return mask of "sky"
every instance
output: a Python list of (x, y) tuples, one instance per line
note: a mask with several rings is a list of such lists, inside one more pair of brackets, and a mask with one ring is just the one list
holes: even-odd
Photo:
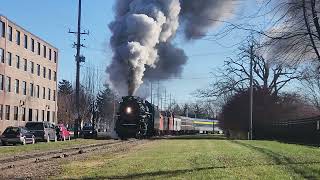
[[(78, 0), (30, 0), (26, 1), (16, 0), (0, 0), (0, 13), (19, 25), (53, 45), (59, 49), (58, 80), (66, 79), (72, 82), (75, 82), (75, 61), (74, 57), (76, 50), (72, 46), (76, 39), (76, 35), (68, 33), (69, 29), (76, 32), (77, 22), (77, 16)], [(242, 40), (245, 34), (240, 33), (230, 35), (218, 42), (212, 41), (205, 38), (189, 42), (185, 41), (179, 33), (174, 42), (179, 47), (184, 49), (188, 57), (188, 61), (184, 68), (181, 78), (174, 78), (160, 83), (161, 90), (166, 89), (167, 95), (171, 94), (172, 99), (180, 104), (196, 100), (192, 94), (198, 89), (207, 87), (212, 80), (210, 73), (216, 68), (221, 67), (225, 59), (235, 55), (236, 47), (231, 45)], [(112, 51), (109, 45), (109, 39), (111, 35), (107, 25), (113, 20), (113, 12), (114, 0), (82, 0), (82, 30), (90, 31), (88, 36), (82, 36), (82, 42), (86, 47), (81, 49), (81, 53), (86, 57), (86, 62), (81, 66), (82, 70), (82, 74), (89, 68), (95, 68), (99, 74), (98, 80), (101, 85), (107, 81), (106, 67), (111, 61), (112, 55)], [(256, 1), (252, 0), (240, 1), (235, 16), (247, 14), (253, 11), (256, 7)], [(220, 28), (218, 27), (208, 32), (210, 34), (217, 32)], [(154, 92), (156, 92), (157, 84), (154, 85)]]

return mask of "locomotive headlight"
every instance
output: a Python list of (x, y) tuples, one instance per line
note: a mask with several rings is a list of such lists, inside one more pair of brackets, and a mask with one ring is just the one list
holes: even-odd
[(126, 113), (129, 114), (131, 114), (132, 110), (132, 108), (131, 107), (127, 107), (126, 109)]

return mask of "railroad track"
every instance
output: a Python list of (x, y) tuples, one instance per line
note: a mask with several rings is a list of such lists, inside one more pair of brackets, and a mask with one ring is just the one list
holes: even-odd
[(76, 147), (67, 148), (56, 150), (40, 152), (28, 154), (18, 155), (0, 159), (0, 170), (4, 170), (27, 165), (30, 163), (39, 163), (60, 158), (63, 158), (77, 155), (94, 151), (102, 149), (106, 149), (119, 145), (131, 143), (138, 141), (136, 139), (132, 139), (132, 140), (123, 141), (117, 140), (113, 140), (110, 142), (80, 146)]

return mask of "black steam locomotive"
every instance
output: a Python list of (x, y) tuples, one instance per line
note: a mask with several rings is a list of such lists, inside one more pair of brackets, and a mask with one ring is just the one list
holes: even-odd
[(155, 115), (159, 113), (152, 104), (147, 101), (135, 96), (125, 96), (120, 103), (119, 111), (117, 115), (118, 117), (116, 122), (115, 127), (116, 132), (121, 139), (132, 138), (132, 137), (140, 139), (154, 135), (154, 127)]

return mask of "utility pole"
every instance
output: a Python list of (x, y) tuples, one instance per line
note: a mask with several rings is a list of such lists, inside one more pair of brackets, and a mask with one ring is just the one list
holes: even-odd
[[(112, 126), (111, 132), (114, 131), (115, 127), (115, 123), (116, 111), (116, 107), (115, 96), (113, 93), (113, 113), (112, 118), (113, 116), (112, 121), (111, 128)], [(110, 122), (108, 126), (109, 126), (109, 130), (110, 128)]]
[(169, 108), (170, 112), (172, 107), (171, 106), (171, 92), (169, 95)]
[(165, 112), (167, 110), (166, 107), (166, 89), (165, 87), (165, 92), (163, 93), (165, 93), (164, 97), (165, 95), (164, 100), (164, 106)]
[(249, 139), (252, 140), (253, 138), (253, 71), (252, 73), (253, 69), (253, 43), (250, 47), (250, 55), (251, 53), (250, 58), (250, 84), (249, 105), (249, 114), (250, 120), (249, 135)]
[(158, 101), (157, 104), (159, 110), (159, 101), (160, 97), (159, 84), (160, 84), (159, 81), (159, 79), (157, 85), (158, 85), (157, 90), (157, 99)]
[(189, 111), (187, 106), (186, 113), (186, 117), (190, 117), (188, 115), (188, 111)]
[(151, 99), (150, 97), (151, 101), (151, 104), (153, 104), (153, 91), (152, 93), (153, 89), (152, 90), (153, 86), (152, 88), (152, 82), (150, 82), (151, 84)]
[(80, 63), (85, 61), (85, 57), (80, 55), (80, 51), (81, 47), (85, 47), (83, 46), (85, 45), (81, 44), (81, 35), (84, 34), (90, 34), (87, 32), (81, 32), (81, 0), (79, 0), (78, 3), (78, 21), (77, 32), (73, 32), (69, 30), (69, 33), (77, 34), (77, 43), (74, 43), (74, 46), (76, 46), (76, 51), (77, 49), (75, 60), (76, 58), (76, 92), (75, 96), (76, 102), (76, 110), (75, 129), (74, 134), (75, 138), (78, 138), (79, 133), (80, 117), (80, 99), (79, 101), (80, 95)]

